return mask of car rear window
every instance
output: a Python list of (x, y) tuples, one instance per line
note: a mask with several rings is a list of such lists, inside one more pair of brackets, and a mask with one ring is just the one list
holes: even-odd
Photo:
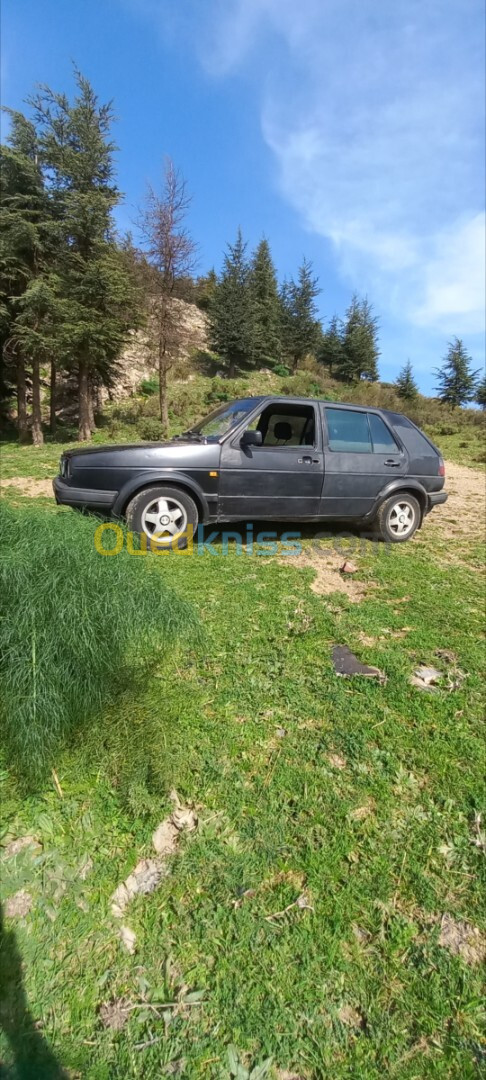
[(329, 448), (334, 451), (368, 453), (372, 453), (372, 447), (367, 413), (350, 410), (331, 408), (326, 408)]
[(400, 414), (389, 413), (394, 428), (399, 436), (402, 440), (412, 458), (429, 458), (438, 456), (436, 449), (422, 433), (409, 421), (407, 417)]
[(379, 415), (370, 413), (368, 415), (373, 446), (373, 453), (394, 454), (398, 453), (398, 447), (396, 442), (386, 425)]

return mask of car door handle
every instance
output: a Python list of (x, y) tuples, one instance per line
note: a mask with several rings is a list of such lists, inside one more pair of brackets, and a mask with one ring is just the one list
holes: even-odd
[(388, 459), (383, 463), (388, 467), (398, 467), (400, 466), (400, 462), (392, 459)]
[(314, 459), (310, 456), (305, 456), (303, 457), (298, 459), (298, 463), (301, 464), (305, 464), (309, 465), (314, 464), (319, 464), (319, 459)]

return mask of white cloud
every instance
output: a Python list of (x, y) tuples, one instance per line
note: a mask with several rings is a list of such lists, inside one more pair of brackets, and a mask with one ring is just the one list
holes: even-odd
[[(246, 63), (261, 81), (263, 136), (278, 161), (280, 191), (301, 215), (306, 227), (333, 242), (343, 275), (362, 291), (367, 291), (388, 311), (418, 325), (452, 332), (476, 332), (483, 325), (484, 285), (484, 217), (481, 213), (483, 174), (483, 127), (479, 103), (483, 101), (482, 12), (479, 0), (451, 0), (445, 9), (441, 0), (395, 0), (391, 5), (378, 5), (372, 0), (229, 0), (215, 8), (204, 47), (205, 66), (215, 74), (227, 74)], [(255, 69), (255, 58), (262, 35), (268, 44), (270, 26), (274, 38)]]
[(301, 217), (305, 227), (333, 243), (341, 275), (361, 292), (367, 292), (384, 314), (418, 327), (447, 334), (475, 333), (483, 327), (484, 281), (483, 149), (484, 119), (481, 110), (484, 99), (483, 0), (352, 0), (203, 0), (174, 5), (173, 0), (125, 0), (155, 18), (164, 36), (176, 34), (194, 49), (209, 76), (225, 79), (237, 72), (245, 75), (260, 95), (262, 133), (277, 162), (280, 191)]
[(419, 325), (448, 324), (453, 319), (458, 333), (484, 331), (484, 305), (486, 293), (485, 254), (486, 214), (480, 213), (475, 216), (439, 234), (435, 239), (436, 254), (432, 256), (424, 269), (424, 301), (414, 312), (414, 319)]

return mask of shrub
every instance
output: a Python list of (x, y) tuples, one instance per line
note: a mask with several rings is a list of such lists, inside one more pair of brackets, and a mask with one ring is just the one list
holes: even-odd
[(9, 763), (30, 782), (41, 780), (46, 769), (55, 763), (58, 752), (76, 732), (82, 733), (95, 717), (101, 722), (100, 709), (113, 703), (137, 684), (137, 680), (164, 652), (169, 644), (186, 629), (193, 634), (197, 624), (193, 610), (164, 583), (157, 557), (129, 555), (125, 545), (118, 555), (104, 558), (94, 547), (96, 519), (71, 511), (53, 511), (34, 506), (18, 509), (4, 505), (1, 514), (0, 579), (3, 607), (0, 623), (0, 674), (2, 681), (2, 731)]
[(225, 380), (218, 378), (214, 378), (208, 391), (206, 394), (205, 400), (207, 405), (216, 405), (232, 400), (235, 395), (234, 387)]
[(140, 417), (154, 417), (160, 420), (160, 404), (158, 395), (151, 395), (143, 400), (141, 404)]
[(291, 374), (290, 369), (281, 363), (276, 363), (273, 367), (273, 372), (278, 376), (283, 377), (287, 377)]
[(318, 373), (301, 370), (288, 379), (286, 383), (282, 386), (282, 393), (291, 396), (314, 397), (320, 397), (325, 387), (325, 381)]
[(111, 417), (124, 423), (135, 423), (140, 415), (141, 414), (142, 402), (135, 398), (130, 398), (115, 404), (111, 409)]
[(104, 425), (102, 432), (98, 432), (94, 435), (92, 440), (94, 444), (106, 442), (106, 435), (108, 434), (109, 438), (115, 441), (120, 442), (133, 440), (134, 436), (133, 424), (128, 425), (118, 420), (110, 419), (105, 427)]
[(149, 378), (142, 380), (139, 387), (139, 390), (142, 396), (147, 397), (154, 395), (159, 393), (159, 379), (154, 375)]
[(161, 421), (153, 417), (145, 417), (140, 419), (137, 425), (137, 432), (142, 440), (160, 442), (164, 437), (164, 429)]

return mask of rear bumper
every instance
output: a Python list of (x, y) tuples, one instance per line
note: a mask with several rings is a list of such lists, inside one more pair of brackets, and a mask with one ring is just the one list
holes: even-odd
[(448, 498), (448, 494), (443, 491), (435, 493), (428, 493), (427, 498), (427, 503), (426, 512), (429, 513), (435, 506), (440, 505), (446, 502)]
[(116, 491), (108, 491), (78, 488), (65, 483), (60, 477), (56, 477), (53, 481), (53, 487), (55, 499), (57, 504), (78, 507), (84, 507), (96, 509), (110, 510), (113, 506), (118, 494)]

